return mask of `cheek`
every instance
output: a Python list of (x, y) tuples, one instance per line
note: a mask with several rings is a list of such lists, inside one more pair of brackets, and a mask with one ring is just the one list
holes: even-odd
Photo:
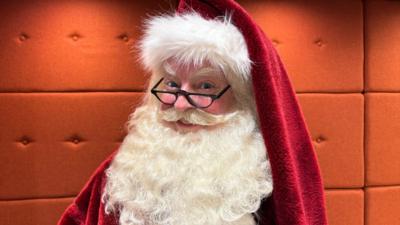
[(160, 110), (163, 111), (168, 109), (172, 107), (174, 106), (163, 104), (164, 103), (160, 103)]
[(214, 102), (211, 106), (203, 110), (206, 112), (217, 115), (219, 114), (223, 114), (224, 112), (223, 108), (219, 102)]
[(214, 114), (218, 115), (219, 114), (224, 114), (230, 112), (231, 112), (232, 109), (235, 103), (235, 100), (232, 93), (230, 92), (228, 92), (219, 99), (215, 101), (214, 102), (210, 107), (205, 109), (204, 111)]

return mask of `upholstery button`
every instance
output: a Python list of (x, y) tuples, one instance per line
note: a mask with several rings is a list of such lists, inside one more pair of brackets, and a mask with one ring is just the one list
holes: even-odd
[(128, 42), (129, 40), (129, 38), (127, 34), (125, 33), (124, 33), (120, 35), (119, 34), (118, 38), (123, 41)]
[(272, 42), (274, 46), (278, 46), (280, 43), (281, 42), (275, 39), (272, 39)]
[(77, 41), (81, 38), (83, 37), (79, 34), (77, 33), (73, 33), (68, 36), (74, 41)]
[(33, 141), (31, 139), (26, 136), (23, 136), (20, 140), (19, 142), (24, 145), (26, 146), (27, 145), (31, 143)]
[(320, 47), (323, 46), (324, 43), (323, 42), (321, 39), (318, 39), (314, 41), (315, 44)]
[(324, 139), (322, 137), (318, 137), (316, 140), (317, 143), (321, 143)]
[(23, 33), (22, 32), (19, 36), (19, 40), (23, 42), (24, 41), (28, 39), (29, 37), (27, 34)]
[(81, 139), (78, 135), (74, 135), (72, 136), (65, 141), (67, 141), (72, 143), (77, 144), (81, 143), (83, 141), (82, 137)]

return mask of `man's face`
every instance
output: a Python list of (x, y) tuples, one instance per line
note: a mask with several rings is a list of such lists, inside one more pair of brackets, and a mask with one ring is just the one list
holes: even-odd
[[(161, 84), (161, 88), (170, 91), (184, 90), (184, 91), (192, 93), (211, 94), (216, 95), (229, 85), (222, 71), (212, 67), (208, 64), (196, 65), (198, 66), (190, 65), (179, 65), (175, 60), (170, 60), (165, 64), (164, 71), (164, 78)], [(223, 115), (232, 111), (234, 107), (235, 101), (231, 88), (229, 88), (221, 97), (215, 100), (209, 107), (201, 109), (197, 109), (213, 115)], [(186, 96), (179, 95), (176, 101), (173, 105), (169, 105), (161, 103), (161, 112), (172, 108), (177, 111), (180, 112), (192, 111), (196, 109), (185, 97)], [(210, 126), (206, 126), (195, 124), (183, 120), (179, 120), (175, 122), (167, 122), (169, 126), (177, 130), (187, 132), (200, 130), (198, 129), (210, 128)]]

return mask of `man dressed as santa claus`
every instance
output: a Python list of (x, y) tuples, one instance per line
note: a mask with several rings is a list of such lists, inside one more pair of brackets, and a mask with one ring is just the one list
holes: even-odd
[(143, 103), (132, 113), (128, 122), (128, 134), (117, 151), (99, 167), (84, 188), (59, 221), (59, 225), (210, 225), (252, 225), (256, 224), (303, 225), (326, 225), (326, 220), (321, 180), (318, 167), (306, 127), (294, 93), (281, 62), (270, 42), (243, 9), (233, 1), (200, 1), (180, 1), (176, 14), (153, 17), (146, 21), (144, 35), (139, 44), (142, 62), (152, 75)]

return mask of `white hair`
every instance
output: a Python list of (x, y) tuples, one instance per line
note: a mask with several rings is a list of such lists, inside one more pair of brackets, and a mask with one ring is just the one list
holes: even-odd
[(165, 126), (161, 123), (157, 105), (145, 104), (137, 109), (131, 116), (129, 123), (129, 133), (124, 140), (107, 173), (107, 182), (102, 198), (107, 213), (113, 212), (119, 214), (119, 225), (190, 225), (255, 224), (251, 214), (257, 211), (263, 198), (267, 197), (272, 191), (272, 177), (264, 143), (251, 111), (239, 111), (231, 119), (212, 130), (202, 130), (183, 134)]

